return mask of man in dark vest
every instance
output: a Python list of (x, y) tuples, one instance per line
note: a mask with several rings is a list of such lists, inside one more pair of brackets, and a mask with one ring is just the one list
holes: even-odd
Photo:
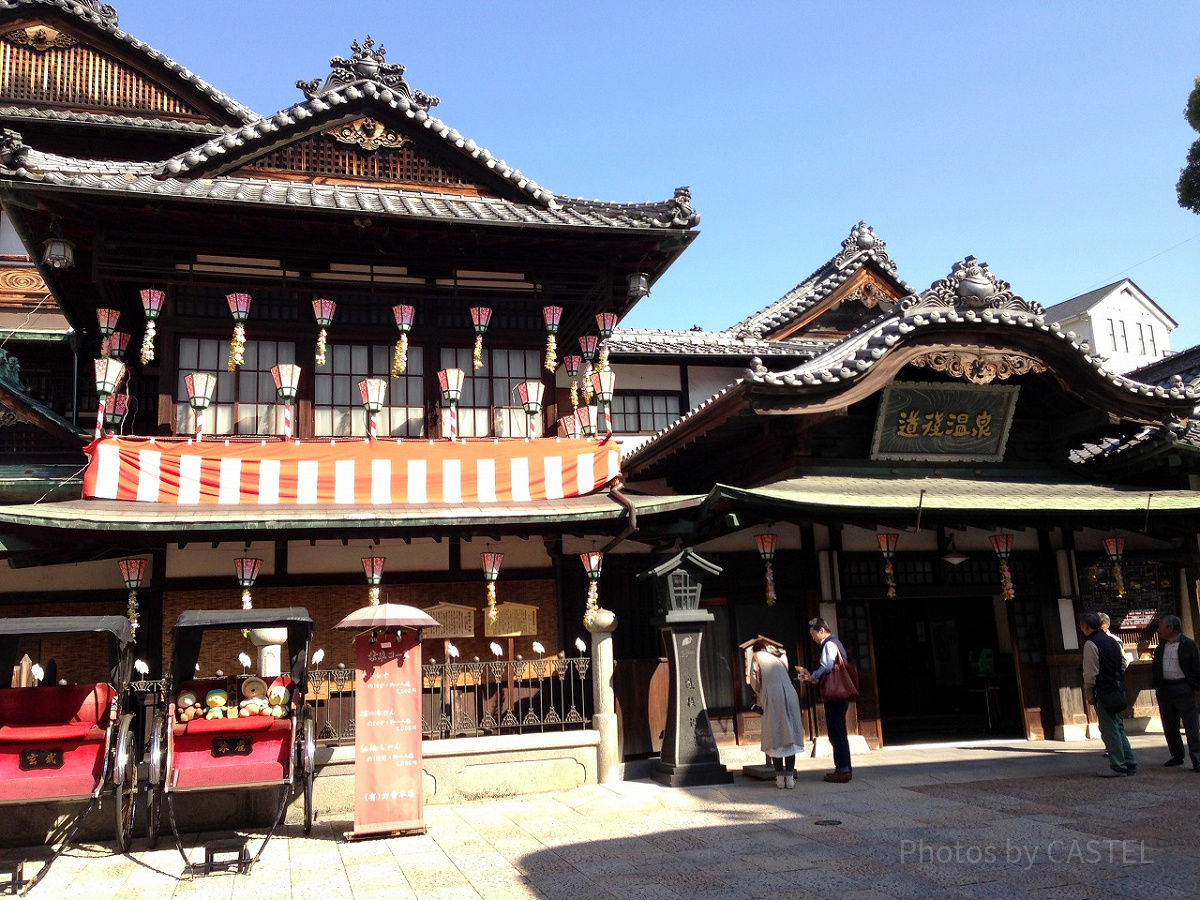
[(1181, 634), (1181, 620), (1172, 614), (1160, 618), (1158, 625), (1159, 644), (1154, 653), (1152, 668), (1152, 685), (1155, 690), (1165, 737), (1171, 756), (1164, 766), (1182, 766), (1184, 759), (1184, 748), (1180, 733), (1181, 720), (1187, 739), (1187, 749), (1193, 771), (1200, 772), (1200, 718), (1197, 711), (1197, 691), (1200, 687), (1200, 650), (1196, 642)]
[(1136, 774), (1137, 763), (1125, 733), (1122, 712), (1125, 694), (1123, 671), (1124, 656), (1121, 647), (1102, 630), (1102, 623), (1098, 614), (1090, 612), (1080, 616), (1079, 626), (1085, 637), (1083, 649), (1083, 688), (1085, 700), (1094, 704), (1102, 738), (1108, 752), (1110, 768), (1097, 774), (1103, 777), (1120, 777)]

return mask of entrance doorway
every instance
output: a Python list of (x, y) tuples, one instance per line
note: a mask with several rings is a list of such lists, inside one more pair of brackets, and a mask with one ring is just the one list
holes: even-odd
[(882, 741), (886, 746), (937, 741), (951, 741), (1020, 736), (1019, 704), (1013, 656), (1005, 608), (989, 597), (876, 600), (870, 606)]

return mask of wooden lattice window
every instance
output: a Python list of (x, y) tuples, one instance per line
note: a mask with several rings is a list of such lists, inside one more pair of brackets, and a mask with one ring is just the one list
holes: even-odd
[(319, 176), (337, 176), (410, 183), (452, 186), (473, 185), (474, 180), (466, 176), (465, 172), (448, 161), (436, 161), (416, 152), (410, 143), (401, 147), (364, 150), (356, 146), (338, 142), (331, 136), (322, 134), (278, 149), (259, 158), (252, 164), (255, 169)]
[(195, 117), (197, 112), (164, 89), (115, 61), (85, 46), (55, 47), (40, 51), (5, 40), (0, 42), (0, 98), (29, 102), (143, 111)]

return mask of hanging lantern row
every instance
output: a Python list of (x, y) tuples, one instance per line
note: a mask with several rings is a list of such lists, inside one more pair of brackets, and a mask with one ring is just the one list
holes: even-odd
[(594, 335), (586, 335), (579, 338), (583, 366), (581, 377), (584, 389), (584, 403), (591, 403), (592, 397), (592, 386), (591, 377), (593, 373), (593, 366), (596, 356), (599, 338)]
[(537, 421), (541, 414), (544, 391), (544, 384), (539, 381), (527, 381), (517, 384), (516, 390), (527, 417), (527, 437), (532, 438), (542, 431), (537, 426)]
[(581, 553), (580, 558), (585, 570), (588, 580), (588, 593), (584, 617), (583, 618), (585, 626), (591, 626), (599, 609), (599, 593), (598, 588), (604, 557), (604, 552), (594, 550)]
[(99, 399), (97, 414), (97, 419), (94, 438), (98, 441), (103, 435), (103, 426), (105, 421), (107, 398), (117, 393), (118, 388), (125, 374), (125, 366), (123, 362), (112, 358), (103, 358), (95, 360), (95, 379), (96, 389)]
[(377, 417), (384, 405), (388, 381), (381, 378), (368, 378), (359, 382), (358, 386), (363, 405), (367, 413), (368, 429), (368, 436), (370, 440), (375, 440), (378, 436)]
[(193, 373), (186, 376), (184, 380), (190, 404), (194, 412), (195, 424), (195, 439), (200, 442), (203, 438), (204, 426), (204, 412), (211, 404), (217, 381), (216, 375), (209, 373)]
[(601, 420), (601, 415), (596, 405), (578, 407), (572, 414), (562, 417), (557, 420), (562, 436), (568, 438), (590, 438), (596, 436), (598, 424)]
[(227, 368), (230, 372), (236, 371), (244, 362), (244, 354), (246, 341), (245, 336), (244, 323), (247, 319), (251, 303), (251, 295), (244, 293), (229, 293), (226, 298), (230, 308), (235, 324), (230, 346), (230, 353)]
[(487, 307), (470, 307), (470, 313), (476, 335), (472, 358), (473, 368), (477, 370), (483, 368), (482, 352), (483, 344), (483, 336), (487, 331), (492, 315), (492, 310)]
[(547, 305), (542, 309), (547, 335), (547, 340), (544, 366), (547, 371), (553, 372), (557, 367), (557, 354), (556, 335), (558, 331), (563, 311), (561, 306)]
[(365, 575), (369, 588), (368, 599), (369, 605), (378, 605), (380, 600), (380, 588), (384, 565), (386, 561), (385, 557), (370, 556), (361, 559)]
[(1103, 545), (1111, 566), (1118, 598), (1124, 598), (1126, 593), (1121, 566), (1124, 548), (1124, 538), (1108, 538), (1103, 541)]
[(497, 616), (496, 604), (497, 600), (496, 585), (504, 553), (489, 551), (480, 553), (481, 563), (486, 583), (486, 597), (487, 609), (486, 614), (488, 623), (495, 623)]
[(317, 367), (325, 366), (326, 361), (326, 352), (327, 330), (331, 325), (336, 309), (335, 301), (323, 298), (319, 298), (312, 301), (314, 315), (320, 328), (317, 340), (315, 359)]
[(895, 598), (897, 594), (893, 560), (899, 537), (898, 533), (882, 533), (877, 535), (878, 546), (885, 559), (885, 574), (887, 586), (887, 598)]
[(251, 557), (239, 557), (234, 560), (236, 576), (238, 583), (242, 588), (241, 602), (244, 610), (252, 610), (252, 602), (250, 590), (253, 586), (262, 565), (262, 559)]
[(278, 364), (270, 369), (278, 395), (284, 406), (284, 433), (285, 439), (291, 439), (293, 432), (293, 416), (292, 405), (297, 397), (301, 366), (294, 364)]
[(1014, 537), (1011, 533), (1001, 533), (990, 536), (990, 542), (999, 559), (999, 568), (1003, 600), (1013, 600), (1015, 595), (1009, 563)]
[(127, 603), (127, 617), (130, 623), (131, 629), (136, 638), (136, 632), (139, 626), (139, 612), (137, 596), (137, 591), (142, 587), (146, 566), (146, 560), (139, 558), (127, 558), (119, 561), (119, 565), (125, 585), (129, 591)]
[(438, 380), (442, 398), (448, 409), (448, 436), (451, 441), (457, 440), (458, 435), (457, 414), (457, 405), (461, 397), (462, 389), (466, 374), (460, 369), (452, 368), (438, 371)]
[(598, 353), (597, 368), (601, 370), (608, 368), (608, 341), (611, 337), (618, 321), (617, 315), (612, 313), (603, 313), (595, 315), (599, 332), (598, 339), (599, 344)]
[(146, 320), (146, 326), (141, 349), (141, 361), (144, 366), (155, 359), (154, 341), (156, 334), (156, 321), (160, 315), (165, 298), (165, 292), (155, 289), (146, 289), (139, 291)]
[(415, 309), (412, 305), (399, 304), (392, 307), (394, 317), (400, 336), (395, 346), (391, 371), (391, 376), (396, 377), (407, 370), (409, 336), (415, 317)]
[(766, 594), (766, 604), (771, 607), (775, 604), (777, 597), (775, 587), (773, 571), (773, 563), (777, 542), (777, 535), (769, 532), (755, 535), (755, 540), (759, 553), (765, 564)]

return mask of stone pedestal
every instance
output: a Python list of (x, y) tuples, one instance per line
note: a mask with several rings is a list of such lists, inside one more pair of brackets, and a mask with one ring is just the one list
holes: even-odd
[(618, 740), (618, 726), (613, 685), (614, 663), (613, 659), (612, 634), (616, 626), (616, 616), (612, 611), (601, 608), (596, 611), (591, 623), (586, 626), (592, 637), (591, 641), (593, 700), (592, 725), (599, 735), (597, 754), (598, 771), (597, 776), (598, 783), (613, 783), (621, 780), (621, 758)]
[(668, 660), (670, 682), (667, 720), (661, 757), (651, 776), (656, 782), (668, 786), (691, 786), (732, 783), (734, 777), (721, 763), (710, 721), (702, 687), (700, 665), (700, 648), (705, 626), (714, 619), (711, 613), (698, 610), (676, 610), (651, 620), (664, 634)]
[(288, 629), (285, 627), (253, 629), (250, 633), (250, 640), (258, 649), (258, 675), (263, 678), (280, 676), (281, 672), (281, 648), (288, 638)]

